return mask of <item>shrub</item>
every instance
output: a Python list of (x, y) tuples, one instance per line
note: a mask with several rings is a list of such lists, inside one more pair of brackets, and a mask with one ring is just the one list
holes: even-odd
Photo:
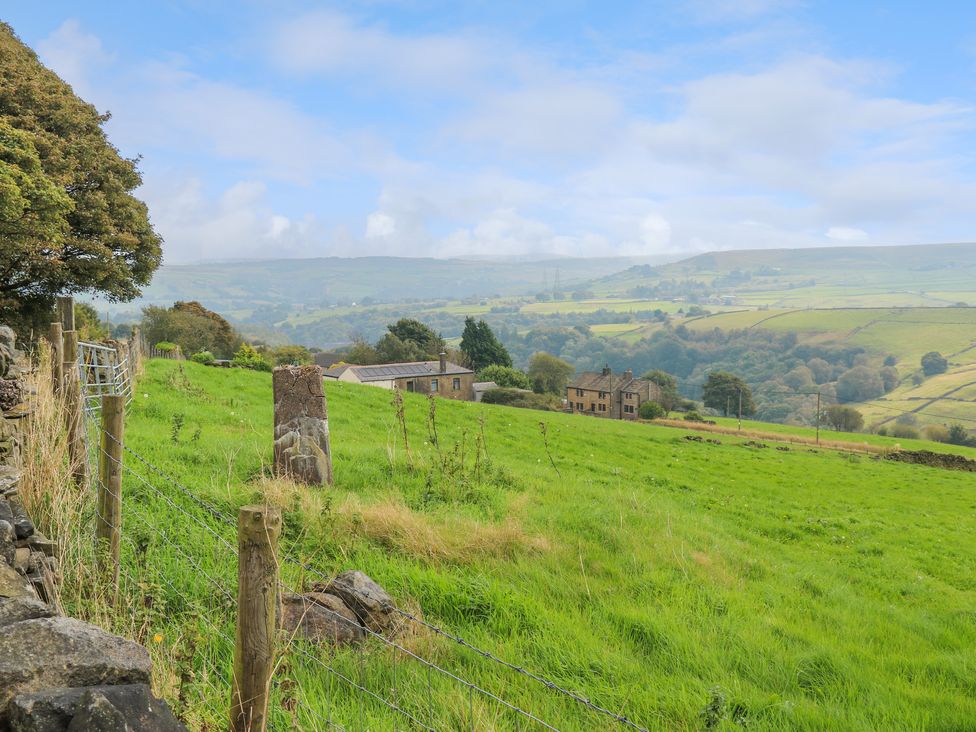
[(191, 360), (197, 363), (207, 365), (211, 365), (216, 361), (214, 354), (209, 351), (201, 351), (191, 355)]
[(968, 432), (964, 426), (960, 424), (953, 424), (948, 429), (948, 442), (951, 444), (967, 446), (976, 446), (976, 438), (970, 437)]
[(919, 431), (915, 428), (909, 425), (896, 423), (890, 430), (890, 435), (893, 437), (903, 439), (919, 439)]
[(666, 415), (665, 409), (659, 404), (653, 401), (647, 401), (640, 405), (638, 413), (641, 419), (651, 420), (660, 418)]
[(887, 436), (888, 434), (888, 428), (884, 426), (881, 426), (883, 427), (879, 427), (876, 431), (876, 434), (880, 436)]
[(563, 408), (561, 400), (549, 394), (541, 394), (509, 388), (499, 388), (486, 391), (481, 399), (484, 403), (550, 411), (559, 411)]
[(685, 414), (684, 419), (685, 421), (700, 422), (706, 422), (705, 418), (697, 411), (690, 411)]
[(162, 341), (155, 343), (154, 349), (162, 353), (174, 353), (179, 351), (179, 346), (173, 342), (166, 341)]
[(272, 365), (266, 360), (248, 343), (244, 343), (237, 352), (232, 360), (232, 364), (237, 367), (250, 369), (260, 371), (272, 371)]
[(929, 424), (923, 430), (923, 435), (928, 439), (936, 442), (945, 443), (949, 442), (950, 433), (949, 428), (943, 425), (935, 424)]

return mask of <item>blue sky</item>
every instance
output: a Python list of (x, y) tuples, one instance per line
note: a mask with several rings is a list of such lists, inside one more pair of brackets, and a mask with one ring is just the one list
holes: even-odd
[(976, 91), (976, 4), (958, 2), (804, 2), (785, 0), (688, 0), (684, 2), (444, 2), (401, 0), (337, 3), (179, 0), (139, 3), (9, 3), (3, 19), (85, 98), (112, 114), (108, 134), (126, 155), (142, 157), (145, 197), (171, 263), (227, 258), (385, 254), (408, 256), (551, 253), (575, 255), (690, 253), (711, 249), (971, 241), (976, 217), (976, 174), (971, 157)]

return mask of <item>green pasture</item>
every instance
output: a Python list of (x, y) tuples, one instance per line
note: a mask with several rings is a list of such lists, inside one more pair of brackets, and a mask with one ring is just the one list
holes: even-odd
[[(128, 446), (180, 483), (181, 489), (128, 456), (125, 489), (124, 598), (151, 643), (159, 689), (195, 730), (225, 726), (230, 666), (234, 608), (209, 579), (234, 590), (235, 561), (213, 533), (234, 544), (234, 527), (224, 522), (239, 506), (266, 498), (283, 506), (282, 573), (290, 588), (312, 579), (287, 561), (294, 557), (325, 574), (358, 567), (387, 587), (400, 606), (651, 730), (967, 729), (976, 717), (976, 526), (972, 475), (830, 451), (755, 449), (736, 436), (716, 436), (721, 445), (684, 439), (697, 434), (679, 429), (439, 400), (435, 404), (436, 445), (425, 398), (404, 394), (409, 456), (386, 390), (332, 382), (326, 385), (336, 480), (333, 488), (303, 488), (270, 480), (272, 417), (270, 374), (152, 360), (139, 383), (126, 425)], [(413, 724), (336, 676), (338, 672), (440, 730), (532, 730), (527, 720), (373, 639), (360, 649), (335, 651), (293, 644), (280, 660), (273, 689), (272, 729), (325, 729), (328, 719), (347, 729), (411, 729)], [(613, 721), (438, 635), (412, 631), (399, 637), (403, 646), (563, 730), (624, 730)]]

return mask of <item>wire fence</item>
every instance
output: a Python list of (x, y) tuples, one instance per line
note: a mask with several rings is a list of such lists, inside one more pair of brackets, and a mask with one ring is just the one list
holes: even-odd
[[(525, 708), (509, 692), (526, 697), (526, 690), (514, 684), (538, 685), (554, 700), (573, 706), (584, 721), (572, 728), (623, 728), (647, 732), (640, 724), (520, 664), (505, 659), (405, 609), (390, 606), (390, 614), (463, 652), (457, 655), (443, 654), (455, 661), (450, 667), (395, 635), (362, 625), (367, 648), (388, 652), (391, 657), (385, 672), (369, 666), (376, 654), (361, 649), (342, 654), (293, 637), (281, 646), (278, 671), (273, 678), (278, 700), (288, 701), (292, 725), (311, 730), (421, 729), (475, 730), (485, 728), (556, 730), (560, 728), (543, 713)], [(124, 525), (116, 527), (122, 534), (122, 590), (137, 592), (148, 583), (163, 587), (173, 602), (166, 610), (192, 624), (197, 621), (206, 626), (206, 640), (195, 647), (193, 663), (209, 681), (203, 703), (214, 720), (226, 721), (229, 707), (220, 708), (217, 699), (229, 704), (231, 683), (227, 654), (234, 648), (233, 625), (237, 600), (237, 519), (101, 427), (98, 410), (85, 410), (97, 460), (115, 465), (121, 471), (125, 488)], [(281, 568), (280, 591), (302, 595), (307, 577), (331, 583), (335, 576), (281, 548), (277, 558)], [(483, 662), (493, 667), (480, 677), (492, 680), (493, 688), (470, 677)], [(341, 624), (349, 619), (318, 603), (315, 609)], [(95, 518), (105, 520), (98, 503), (96, 498)], [(442, 707), (448, 703), (453, 707), (449, 714)], [(545, 700), (546, 708), (552, 710), (552, 700)], [(401, 694), (404, 682), (411, 690)], [(118, 450), (106, 450), (114, 442)]]

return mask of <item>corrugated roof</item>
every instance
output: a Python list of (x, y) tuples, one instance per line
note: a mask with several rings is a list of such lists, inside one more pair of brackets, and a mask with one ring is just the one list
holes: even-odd
[(419, 362), (387, 364), (366, 366), (350, 366), (349, 368), (355, 371), (357, 377), (361, 382), (380, 381), (402, 378), (430, 376), (447, 376), (473, 373), (472, 371), (451, 362), (447, 362), (445, 371), (441, 372), (439, 360)]

